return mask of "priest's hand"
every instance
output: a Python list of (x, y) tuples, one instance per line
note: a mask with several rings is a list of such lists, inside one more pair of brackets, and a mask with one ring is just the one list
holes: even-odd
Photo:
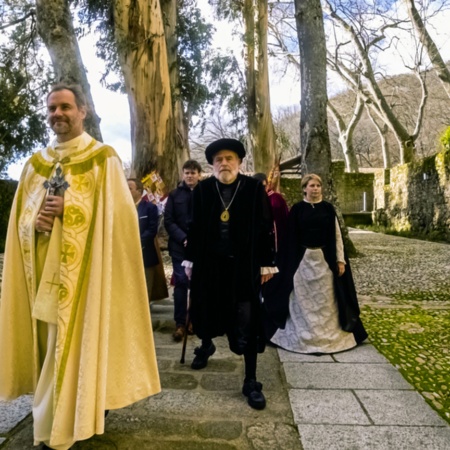
[(36, 231), (41, 233), (44, 232), (51, 232), (53, 225), (55, 217), (53, 214), (44, 209), (40, 211), (38, 215), (35, 223), (35, 227)]
[(60, 196), (48, 195), (45, 202), (44, 207), (44, 211), (51, 213), (54, 217), (62, 217), (64, 208), (64, 198)]
[(337, 262), (338, 275), (339, 277), (342, 276), (345, 272), (345, 264), (342, 262)]

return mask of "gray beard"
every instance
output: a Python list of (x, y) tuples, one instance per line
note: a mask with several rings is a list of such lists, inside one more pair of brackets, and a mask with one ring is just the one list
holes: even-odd
[(225, 184), (229, 184), (233, 183), (236, 179), (238, 175), (238, 171), (237, 173), (230, 172), (226, 171), (228, 172), (220, 172), (214, 175), (221, 183)]

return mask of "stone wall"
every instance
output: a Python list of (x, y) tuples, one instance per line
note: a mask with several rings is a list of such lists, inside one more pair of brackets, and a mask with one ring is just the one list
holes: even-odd
[(374, 223), (392, 228), (398, 231), (410, 231), (432, 235), (436, 238), (441, 238), (450, 242), (450, 150), (446, 150), (419, 161), (397, 166), (388, 171), (380, 170), (376, 172), (374, 187), (375, 208), (373, 216)]
[(289, 207), (302, 200), (303, 196), (301, 190), (301, 185), (300, 187), (301, 180), (300, 176), (296, 176), (294, 175), (290, 176), (286, 176), (282, 175), (280, 182), (280, 190), (287, 203)]
[(349, 173), (345, 172), (345, 165), (344, 161), (333, 161), (332, 166), (332, 176), (335, 183), (337, 196), (342, 213), (352, 213), (373, 211), (374, 202), (374, 174), (365, 172), (355, 173)]
[[(332, 161), (332, 176), (334, 181), (339, 203), (342, 213), (358, 213), (365, 210), (369, 212), (373, 210), (374, 200), (374, 173), (345, 173), (345, 161)], [(281, 181), (281, 191), (290, 207), (303, 198), (300, 186), (301, 180), (300, 176), (282, 176)]]

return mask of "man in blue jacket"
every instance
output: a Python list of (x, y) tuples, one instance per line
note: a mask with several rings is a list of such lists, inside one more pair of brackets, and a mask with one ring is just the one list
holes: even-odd
[(166, 205), (164, 215), (164, 224), (169, 236), (168, 247), (170, 255), (172, 259), (174, 278), (174, 317), (176, 328), (173, 334), (174, 340), (178, 342), (182, 340), (186, 331), (185, 328), (188, 298), (188, 286), (189, 282), (184, 269), (181, 264), (185, 258), (184, 251), (185, 251), (188, 226), (190, 221), (192, 192), (195, 187), (199, 182), (202, 170), (200, 164), (194, 160), (187, 160), (183, 166), (183, 181), (179, 184), (177, 188), (170, 192)]
[(142, 198), (144, 188), (142, 182), (137, 179), (131, 178), (127, 180), (129, 188), (136, 205), (138, 214), (141, 244), (143, 256), (149, 301), (151, 300), (151, 295), (156, 268), (159, 262), (158, 255), (154, 243), (158, 227), (158, 209), (156, 205)]

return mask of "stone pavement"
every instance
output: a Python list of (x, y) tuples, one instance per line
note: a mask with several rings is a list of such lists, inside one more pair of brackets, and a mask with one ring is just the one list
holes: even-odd
[[(104, 434), (76, 444), (74, 450), (94, 449), (211, 450), (333, 450), (398, 450), (450, 450), (450, 427), (402, 377), (398, 371), (368, 343), (349, 351), (334, 355), (312, 356), (295, 354), (269, 347), (259, 360), (258, 377), (263, 384), (268, 406), (264, 411), (251, 410), (240, 392), (243, 376), (243, 359), (230, 353), (225, 338), (215, 339), (217, 351), (204, 370), (194, 371), (189, 368), (194, 347), (199, 344), (197, 338), (189, 337), (185, 366), (180, 364), (181, 344), (171, 341), (173, 303), (167, 299), (152, 304), (152, 318), (155, 334), (156, 350), (163, 389), (162, 393), (123, 409), (109, 412)], [(25, 396), (11, 403), (0, 403), (0, 449), (32, 449), (32, 421), (30, 415), (31, 396)], [(379, 251), (384, 252), (397, 239), (379, 234)], [(434, 255), (437, 249), (450, 253), (450, 246), (430, 244)], [(422, 249), (421, 260), (427, 243), (413, 242)], [(370, 300), (376, 302), (377, 296), (373, 295)]]

